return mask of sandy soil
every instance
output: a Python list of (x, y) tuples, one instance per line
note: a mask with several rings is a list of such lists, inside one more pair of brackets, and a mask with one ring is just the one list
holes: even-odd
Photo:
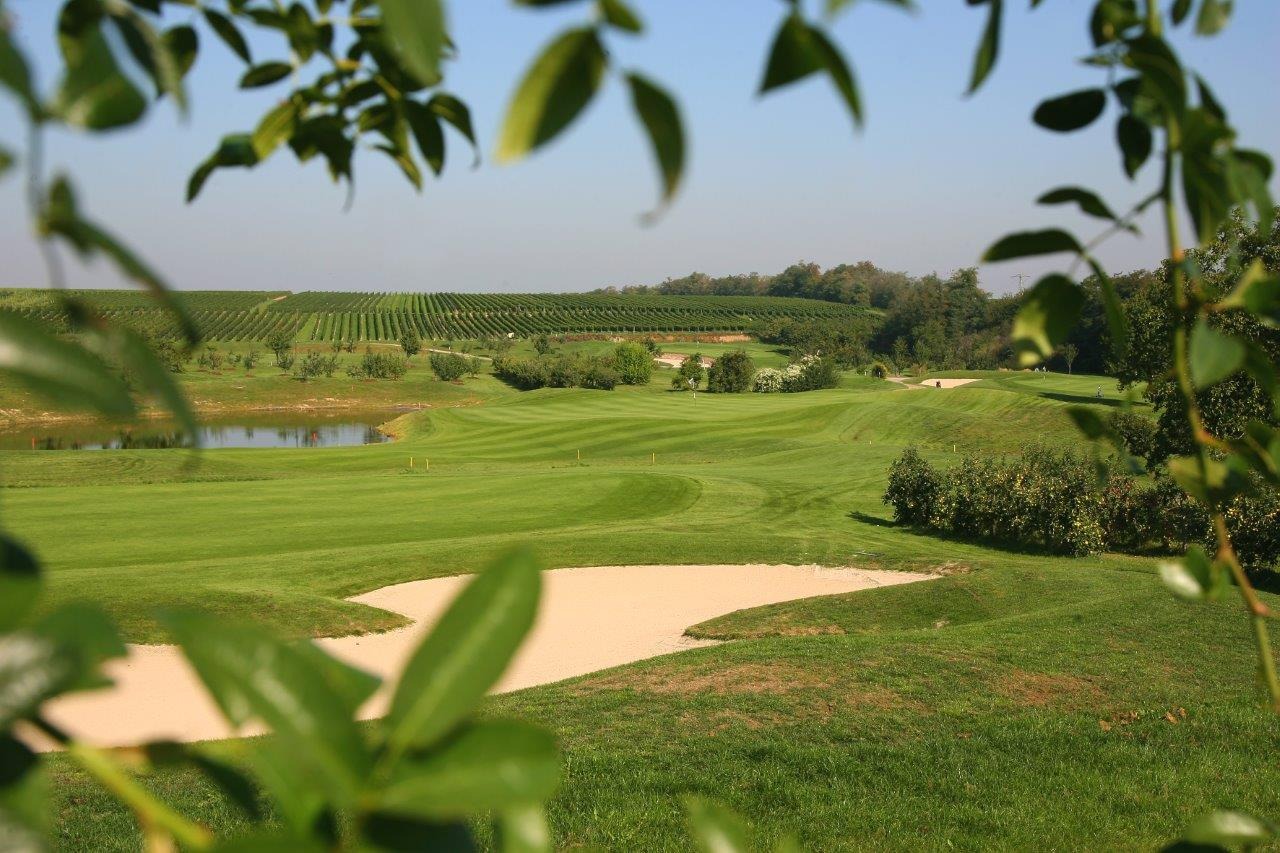
[[(679, 368), (683, 362), (692, 353), (663, 353), (662, 355), (656, 356), (654, 360), (661, 364), (675, 368)], [(708, 368), (714, 364), (714, 360), (703, 355), (701, 362), (704, 368)]]
[[(779, 565), (737, 566), (626, 566), (565, 569), (545, 572), (543, 600), (535, 628), (494, 692), (504, 692), (551, 682), (708, 643), (683, 636), (686, 628), (715, 616), (769, 603), (930, 579), (930, 575), (903, 572)], [(62, 728), (91, 743), (106, 746), (130, 745), (158, 737), (189, 741), (236, 735), (226, 724), (174, 646), (131, 646), (128, 657), (107, 667), (117, 686), (106, 690), (67, 697), (49, 704), (48, 717)], [(381, 634), (318, 640), (319, 644), (334, 655), (386, 678), (398, 671), (416, 643), (467, 581), (466, 575), (410, 582), (378, 589), (351, 599), (413, 618), (412, 626)], [(364, 719), (383, 714), (389, 694), (385, 687), (360, 710)]]

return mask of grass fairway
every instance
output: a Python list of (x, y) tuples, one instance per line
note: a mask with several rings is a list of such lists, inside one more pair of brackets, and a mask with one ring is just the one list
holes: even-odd
[[(1280, 815), (1280, 772), (1268, 758), (1280, 744), (1280, 722), (1257, 708), (1247, 625), (1229, 603), (1197, 609), (1166, 596), (1148, 560), (1114, 556), (1070, 560), (942, 539), (893, 526), (881, 501), (888, 463), (909, 443), (942, 464), (963, 451), (1012, 452), (1028, 439), (1076, 443), (1064, 407), (1088, 403), (1099, 383), (1115, 405), (1114, 382), (1100, 378), (992, 373), (961, 389), (920, 391), (853, 376), (835, 390), (794, 395), (696, 395), (668, 392), (659, 371), (648, 388), (495, 392), (481, 405), (408, 413), (393, 424), (402, 440), (364, 448), (207, 451), (193, 469), (182, 451), (2, 453), (6, 526), (36, 549), (49, 568), (51, 603), (86, 596), (107, 605), (132, 640), (163, 640), (150, 612), (157, 606), (183, 602), (261, 620), (297, 636), (387, 628), (399, 618), (341, 599), (388, 583), (472, 570), (512, 540), (532, 541), (548, 565), (780, 562), (919, 568), (947, 565), (959, 573), (928, 583), (783, 604), (712, 619), (691, 633), (733, 641), (488, 700), (486, 712), (540, 719), (560, 734), (569, 769), (551, 813), (558, 842), (623, 850), (687, 848), (677, 797), (689, 791), (716, 797), (743, 812), (763, 843), (791, 834), (811, 849), (989, 847), (1016, 849), (1144, 848), (1167, 841), (1195, 816), (1219, 806)], [(59, 840), (67, 849), (137, 849), (137, 837), (127, 815), (64, 760), (54, 760)], [(218, 827), (235, 826), (236, 812), (190, 776), (175, 771), (151, 780), (159, 793)]]

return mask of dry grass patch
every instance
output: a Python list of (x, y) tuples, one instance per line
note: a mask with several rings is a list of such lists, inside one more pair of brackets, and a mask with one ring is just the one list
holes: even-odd
[(785, 663), (745, 663), (717, 670), (694, 671), (686, 669), (647, 669), (639, 671), (621, 671), (589, 680), (579, 686), (587, 693), (611, 690), (629, 690), (660, 695), (690, 696), (698, 694), (731, 695), (754, 694), (784, 694), (799, 690), (832, 687), (832, 682), (797, 666)]
[(1105, 694), (1097, 684), (1085, 678), (1059, 673), (1054, 674), (1033, 672), (1017, 668), (1013, 668), (993, 680), (992, 686), (997, 693), (1023, 707), (1064, 709), (1095, 706), (1105, 698)]

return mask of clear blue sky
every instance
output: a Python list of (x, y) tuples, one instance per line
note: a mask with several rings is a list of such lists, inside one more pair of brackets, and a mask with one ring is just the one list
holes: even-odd
[[(133, 245), (179, 288), (513, 291), (578, 290), (613, 284), (652, 283), (688, 273), (774, 272), (801, 258), (827, 266), (866, 259), (886, 268), (919, 274), (973, 265), (984, 247), (1005, 231), (1063, 223), (1091, 236), (1098, 226), (1061, 208), (1036, 208), (1033, 198), (1055, 185), (1078, 184), (1097, 189), (1118, 209), (1135, 202), (1156, 177), (1150, 164), (1136, 187), (1121, 176), (1108, 120), (1081, 134), (1058, 136), (1032, 127), (1028, 115), (1042, 97), (1098, 83), (1100, 75), (1073, 62), (1089, 48), (1085, 25), (1092, 0), (1050, 0), (1033, 13), (1016, 1), (1006, 20), (1004, 47), (995, 75), (975, 98), (962, 95), (984, 13), (956, 0), (926, 0), (912, 17), (879, 3), (859, 2), (833, 28), (859, 74), (869, 118), (864, 132), (857, 134), (826, 81), (817, 79), (759, 99), (754, 94), (771, 36), (784, 7), (778, 0), (637, 2), (649, 28), (643, 38), (613, 37), (610, 46), (618, 63), (641, 69), (679, 95), (692, 145), (684, 189), (673, 208), (653, 227), (638, 222), (656, 199), (654, 168), (622, 87), (612, 79), (586, 114), (558, 142), (521, 164), (497, 168), (488, 158), (510, 92), (527, 64), (554, 31), (588, 14), (585, 2), (537, 11), (491, 0), (449, 3), (460, 59), (448, 68), (448, 86), (471, 103), (487, 161), (475, 171), (461, 139), (453, 136), (447, 173), (417, 195), (381, 153), (357, 154), (356, 205), (344, 214), (345, 191), (331, 184), (320, 162), (301, 166), (285, 151), (254, 171), (219, 171), (193, 206), (182, 202), (186, 178), (223, 133), (250, 129), (284, 88), (240, 92), (234, 87), (242, 65), (207, 33), (189, 82), (194, 109), (186, 123), (163, 103), (140, 126), (93, 140), (59, 132), (52, 141), (49, 162), (74, 174), (86, 210)], [(1280, 155), (1280, 103), (1275, 46), (1280, 43), (1280, 2), (1240, 2), (1230, 27), (1214, 39), (1194, 38), (1187, 27), (1175, 37), (1184, 62), (1208, 76), (1250, 146)], [(13, 173), (0, 186), (0, 284), (41, 286), (45, 277), (30, 239), (20, 180)], [(54, 0), (10, 0), (21, 40), (48, 87), (54, 52)], [(1115, 271), (1155, 264), (1161, 253), (1153, 219), (1145, 239), (1117, 238), (1100, 253)], [(1014, 289), (1016, 272), (1038, 273), (1053, 263), (1010, 263), (981, 270), (983, 286), (996, 293)], [(120, 281), (106, 265), (70, 266), (74, 286), (118, 286)], [(24, 140), (18, 114), (1, 101), (0, 141), (13, 147)], [(268, 40), (255, 43), (255, 59), (281, 57), (283, 50)]]

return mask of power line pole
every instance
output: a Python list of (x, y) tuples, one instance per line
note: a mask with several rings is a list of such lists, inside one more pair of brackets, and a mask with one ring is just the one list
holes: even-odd
[(1023, 283), (1024, 279), (1028, 277), (1027, 274), (1022, 273), (1018, 273), (1011, 276), (1011, 278), (1017, 278), (1019, 285), (1019, 289), (1023, 288)]

